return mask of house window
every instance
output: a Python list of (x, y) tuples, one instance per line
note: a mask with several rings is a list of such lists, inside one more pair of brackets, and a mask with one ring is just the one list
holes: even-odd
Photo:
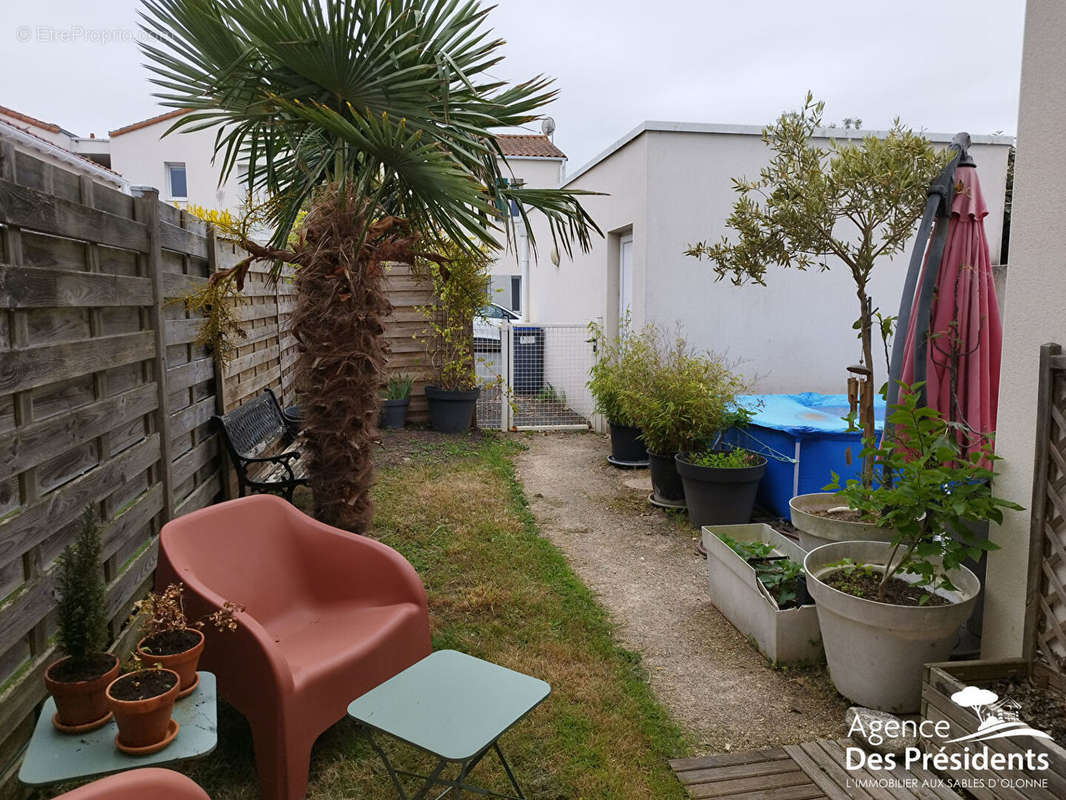
[(521, 276), (511, 276), (511, 309), (516, 312), (521, 312)]
[(168, 163), (165, 165), (167, 181), (167, 186), (170, 199), (175, 200), (187, 200), (188, 196), (187, 187), (187, 180), (186, 165), (183, 163)]

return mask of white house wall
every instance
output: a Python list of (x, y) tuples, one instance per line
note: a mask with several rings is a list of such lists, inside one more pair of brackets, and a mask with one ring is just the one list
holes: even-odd
[(643, 279), (646, 248), (645, 219), (647, 196), (647, 178), (646, 137), (639, 137), (568, 184), (567, 188), (601, 192), (607, 195), (583, 197), (581, 202), (604, 232), (604, 238), (594, 237), (590, 252), (584, 253), (575, 247), (572, 260), (562, 253), (559, 268), (543, 257), (532, 269), (533, 321), (585, 324), (592, 320), (607, 322), (614, 313), (618, 288), (608, 282), (608, 264), (616, 262), (619, 235), (630, 229), (633, 235), (634, 284), (633, 320), (639, 324), (644, 319), (643, 293), (637, 289)]
[(1066, 345), (1066, 255), (1066, 228), (1063, 224), (1061, 181), (1066, 165), (1060, 140), (1066, 124), (1066, 51), (1061, 44), (1066, 33), (1066, 5), (1059, 0), (1028, 0), (1021, 78), (1018, 142), (1006, 300), (1006, 308), (997, 427), (996, 451), (1004, 460), (997, 465), (996, 493), (1026, 506), (1026, 511), (1006, 513), (1003, 525), (993, 527), (990, 538), (1002, 548), (988, 554), (982, 658), (1022, 657), (1037, 402), (1039, 347), (1048, 341)]
[[(769, 153), (759, 136), (692, 133), (650, 132), (641, 137), (648, 140), (647, 264), (645, 286), (647, 319), (668, 326), (679, 324), (691, 342), (740, 361), (742, 371), (755, 379), (758, 392), (845, 392), (847, 364), (857, 363), (861, 349), (851, 326), (860, 314), (851, 273), (839, 262), (827, 272), (769, 268), (765, 286), (735, 286), (727, 279), (717, 283), (709, 263), (684, 256), (684, 249), (698, 240), (718, 241), (726, 231), (725, 222), (736, 196), (730, 178), (757, 176)], [(1002, 222), (1007, 146), (975, 145), (972, 149), (990, 211), (986, 226), (994, 262), (998, 260)], [(875, 267), (869, 292), (884, 314), (896, 314), (911, 248), (904, 253)], [(879, 358), (874, 367), (884, 376), (884, 362)]]
[(210, 209), (227, 210), (235, 214), (240, 212), (245, 197), (235, 169), (223, 186), (219, 186), (219, 165), (210, 163), (214, 150), (215, 128), (188, 133), (176, 132), (161, 139), (162, 134), (175, 122), (173, 118), (111, 137), (111, 157), (112, 169), (121, 174), (133, 185), (143, 185), (158, 188), (161, 201), (171, 203), (165, 163), (184, 163), (186, 167), (188, 202)]

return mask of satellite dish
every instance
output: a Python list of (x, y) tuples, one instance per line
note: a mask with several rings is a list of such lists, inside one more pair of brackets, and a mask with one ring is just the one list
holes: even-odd
[(541, 126), (542, 133), (546, 136), (550, 136), (556, 131), (556, 125), (555, 121), (552, 117), (548, 116), (542, 119)]

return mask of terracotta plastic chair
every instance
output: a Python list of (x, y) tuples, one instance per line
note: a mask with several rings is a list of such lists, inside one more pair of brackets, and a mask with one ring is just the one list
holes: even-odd
[(144, 768), (121, 773), (103, 778), (59, 796), (55, 800), (144, 800), (149, 797), (153, 800), (210, 800), (209, 796), (194, 782), (185, 776), (170, 770), (155, 768)]
[(200, 667), (217, 674), (220, 695), (246, 717), (251, 726), (260, 785), (265, 800), (297, 800), (305, 796), (312, 743), (323, 731), (344, 717), (349, 702), (429, 654), (430, 639), (425, 590), (416, 572), (400, 554), (379, 542), (321, 524), (274, 495), (255, 495), (207, 507), (169, 522), (162, 529), (156, 587), (179, 581), (185, 585), (186, 612), (196, 619), (232, 601), (247, 609), (237, 615), (238, 631), (217, 632), (209, 623), (204, 628), (206, 643)]

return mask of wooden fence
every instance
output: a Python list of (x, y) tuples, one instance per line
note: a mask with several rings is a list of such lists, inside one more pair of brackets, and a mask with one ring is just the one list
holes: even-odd
[[(256, 266), (237, 311), (247, 334), (224, 375), (207, 349), (195, 343), (201, 324), (178, 299), (244, 254), (194, 217), (158, 201), (155, 189), (132, 197), (33, 158), (4, 143), (0, 145), (0, 553), (0, 787), (9, 787), (44, 691), (41, 673), (55, 657), (54, 559), (76, 534), (82, 512), (92, 506), (101, 520), (110, 631), (115, 652), (128, 652), (133, 632), (127, 623), (133, 602), (150, 584), (156, 561), (158, 529), (168, 520), (223, 498), (228, 470), (210, 416), (235, 407), (269, 386), (286, 404), (294, 401), (292, 374), (297, 345), (285, 327), (293, 302), (290, 274), (275, 284)], [(410, 338), (422, 329), (412, 306), (430, 301), (433, 295), (402, 266), (389, 277), (397, 307), (388, 331), (395, 353), (393, 368), (427, 378), (425, 350)], [(414, 420), (425, 418), (424, 399), (414, 405)]]

